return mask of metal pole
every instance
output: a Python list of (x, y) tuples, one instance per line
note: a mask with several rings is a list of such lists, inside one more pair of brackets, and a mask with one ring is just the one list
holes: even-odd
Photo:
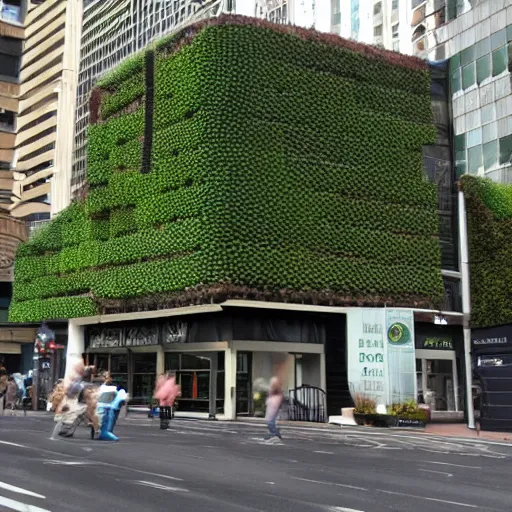
[(32, 409), (37, 412), (38, 409), (39, 382), (39, 353), (36, 344), (34, 343), (33, 367), (32, 388)]
[(209, 397), (209, 420), (216, 420), (216, 413), (217, 405), (216, 407), (217, 391), (217, 382), (218, 360), (218, 355), (216, 351), (210, 355), (210, 381), (209, 386), (210, 390)]
[(460, 256), (462, 295), (462, 306), (464, 317), (463, 321), (465, 369), (466, 377), (466, 403), (468, 419), (468, 427), (475, 430), (475, 423), (473, 402), (472, 395), (472, 370), (471, 347), (471, 340), (470, 317), (471, 313), (470, 290), (469, 261), (467, 226), (465, 202), (464, 192), (458, 191), (459, 225)]

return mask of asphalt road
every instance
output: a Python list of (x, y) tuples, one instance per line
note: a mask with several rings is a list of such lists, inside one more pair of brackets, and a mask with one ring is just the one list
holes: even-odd
[(117, 444), (90, 440), (85, 429), (79, 429), (73, 439), (50, 440), (53, 423), (48, 417), (5, 417), (0, 417), (0, 451), (3, 470), (0, 476), (0, 510), (15, 510), (25, 512), (102, 510), (212, 512), (305, 512), (462, 511), (466, 510), (511, 512), (512, 508), (510, 477), (512, 470), (512, 444), (444, 439), (405, 432), (350, 428), (313, 429), (291, 426), (283, 427), (283, 445), (262, 445), (263, 426), (253, 424), (174, 420), (169, 431), (159, 431), (157, 420), (131, 419), (122, 420), (115, 431), (121, 438)]

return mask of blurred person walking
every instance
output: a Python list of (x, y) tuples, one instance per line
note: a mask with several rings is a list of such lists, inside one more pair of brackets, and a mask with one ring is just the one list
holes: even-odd
[(265, 419), (269, 432), (265, 438), (266, 442), (271, 443), (281, 439), (282, 437), (280, 432), (276, 424), (279, 411), (283, 403), (284, 397), (283, 388), (281, 380), (279, 377), (271, 377), (266, 404), (266, 412)]
[(160, 375), (157, 381), (154, 396), (159, 401), (160, 417), (160, 429), (165, 430), (169, 428), (169, 422), (172, 418), (172, 410), (176, 398), (181, 395), (181, 388), (176, 382), (175, 376), (168, 374)]

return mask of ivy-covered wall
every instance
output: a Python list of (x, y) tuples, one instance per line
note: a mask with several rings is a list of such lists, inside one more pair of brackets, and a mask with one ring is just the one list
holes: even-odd
[(466, 200), (469, 251), (472, 321), (473, 327), (488, 327), (512, 322), (512, 185), (499, 184), (487, 179), (464, 175), (460, 181)]
[(127, 61), (99, 84), (91, 99), (91, 120), (88, 139), (88, 194), (61, 213), (49, 226), (17, 251), (14, 297), (10, 312), (11, 321), (34, 321), (92, 315), (118, 300), (125, 306), (153, 308), (197, 303), (234, 297), (334, 304), (433, 306), (442, 300), (436, 188), (422, 177), (422, 146), (435, 142), (427, 66), (419, 60), (313, 32), (230, 17), (203, 22), (159, 43), (144, 53)]

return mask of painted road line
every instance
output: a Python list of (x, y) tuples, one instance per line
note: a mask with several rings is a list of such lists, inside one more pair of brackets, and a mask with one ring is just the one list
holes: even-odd
[(136, 484), (161, 490), (169, 491), (174, 492), (184, 492), (188, 493), (189, 491), (188, 489), (175, 487), (166, 486), (159, 484), (151, 482), (145, 481), (135, 481)]
[(387, 494), (402, 496), (430, 501), (452, 505), (469, 508), (481, 508), (480, 506), (476, 505), (452, 501), (448, 500), (444, 500), (436, 498), (427, 497), (398, 492), (379, 489), (376, 489), (376, 491)]
[(73, 466), (79, 466), (96, 465), (96, 463), (95, 462), (87, 461), (69, 461), (49, 460), (45, 460), (43, 464), (48, 465), (52, 465)]
[(12, 446), (23, 448), (28, 448), (27, 446), (16, 443), (4, 441), (0, 441), (0, 445), (1, 444)]
[(482, 467), (478, 466), (474, 466), (462, 465), (451, 463), (444, 462), (430, 461), (423, 461), (424, 463), (440, 465), (444, 465), (456, 467), (474, 469), (482, 469)]
[(320, 481), (295, 477), (289, 477), (293, 479), (306, 482), (324, 485), (341, 487), (353, 489), (361, 491), (368, 491), (368, 489), (366, 488), (354, 486), (353, 485), (343, 484), (331, 482)]
[(8, 484), (4, 482), (0, 482), (0, 488), (19, 494), (23, 494), (29, 496), (36, 497), (34, 498), (46, 499), (45, 495), (38, 494), (28, 490)]
[(325, 451), (317, 450), (319, 451), (314, 451), (314, 453), (323, 454), (327, 454), (332, 455), (336, 454), (333, 452)]
[(0, 506), (19, 512), (51, 512), (36, 506), (30, 505), (17, 501), (0, 496)]
[(450, 478), (451, 477), (453, 477), (453, 474), (446, 472), (438, 471), (423, 469), (419, 469), (419, 471), (432, 473), (446, 475)]
[(335, 507), (328, 507), (328, 510), (332, 512), (364, 512), (359, 510), (349, 508), (339, 507), (333, 506)]

